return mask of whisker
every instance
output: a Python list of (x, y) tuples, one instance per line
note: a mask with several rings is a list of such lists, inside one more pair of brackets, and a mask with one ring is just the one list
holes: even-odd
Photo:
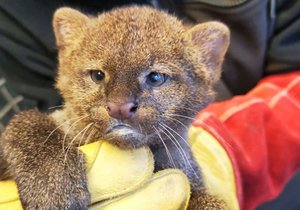
[[(89, 133), (85, 139), (83, 145), (86, 145), (89, 141), (92, 135), (93, 136), (96, 132), (96, 130), (93, 130), (93, 126), (92, 125), (87, 129), (86, 130), (83, 135), (84, 137), (86, 133), (89, 132)], [(77, 150), (77, 155), (80, 154), (81, 156), (81, 160), (85, 160), (82, 158), (84, 157), (84, 153), (82, 152), (81, 151), (79, 147), (81, 144), (83, 138), (82, 136), (80, 143), (80, 145), (78, 145)]]
[(200, 110), (196, 109), (198, 110), (194, 109), (184, 106), (177, 105), (173, 107), (178, 108), (190, 111), (193, 113), (197, 114)]
[(167, 125), (163, 123), (164, 127), (165, 127), (174, 132), (177, 136), (181, 138), (186, 145), (190, 147), (190, 145), (187, 139), (186, 139), (176, 131)]
[(56, 105), (58, 106), (53, 106), (48, 108), (48, 110), (51, 110), (52, 109), (64, 107), (64, 105)]
[(172, 156), (169, 151), (159, 132), (155, 126), (152, 127), (156, 130), (155, 131), (160, 139), (164, 146), (168, 157), (170, 162), (173, 166), (173, 168), (176, 168), (176, 166), (172, 157)]
[(66, 139), (68, 134), (71, 130), (74, 125), (75, 125), (83, 119), (88, 117), (90, 115), (86, 115), (82, 117), (81, 117), (73, 123), (71, 125), (65, 133), (64, 138), (62, 144), (62, 149), (64, 152), (65, 148), (64, 147)]
[(75, 119), (81, 118), (79, 117), (74, 117), (76, 118), (72, 118), (65, 121), (58, 126), (53, 130), (51, 132), (48, 136), (43, 143), (44, 145), (48, 140), (51, 136), (52, 136), (55, 131), (67, 123)]
[(93, 123), (88, 124), (90, 125), (84, 132), (81, 137), (80, 141), (78, 145), (78, 147), (81, 146), (82, 141), (86, 134), (89, 129), (93, 127), (92, 126), (95, 124)]
[(64, 158), (64, 163), (66, 162), (67, 156), (67, 155), (69, 151), (73, 145), (73, 143), (81, 133), (86, 131), (89, 127), (93, 125), (93, 123), (88, 124), (86, 127), (85, 127), (75, 136), (74, 137), (70, 143), (68, 145), (66, 149), (65, 155)]
[(134, 150), (136, 147), (134, 143), (134, 140), (130, 139), (129, 138), (131, 145), (131, 146)]
[[(170, 131), (169, 129), (172, 129), (170, 130), (174, 132), (186, 143), (187, 143), (185, 139), (174, 130), (165, 124), (163, 124), (159, 123), (173, 138), (174, 140), (178, 145), (184, 154), (184, 159), (185, 157), (186, 161), (196, 177), (199, 178), (197, 174), (193, 168), (186, 154), (186, 152), (182, 147), (175, 137)], [(190, 146), (188, 143), (187, 145), (190, 147)], [(173, 140), (172, 143), (174, 144)]]
[(142, 133), (142, 128), (140, 122), (138, 125), (139, 129), (139, 132)]
[[(89, 129), (93, 128), (94, 123), (90, 123), (93, 124), (85, 130), (81, 137), (80, 141), (77, 145), (77, 156), (79, 156), (79, 152), (81, 155), (82, 157), (83, 155), (83, 153), (81, 153), (80, 152), (80, 148), (78, 147), (80, 147), (83, 140), (84, 137), (85, 139), (84, 142), (84, 146), (86, 144), (87, 138), (85, 138), (85, 137), (87, 133), (89, 130)], [(87, 137), (89, 137), (90, 134), (89, 133)]]
[(162, 131), (169, 139), (174, 145), (179, 152), (181, 156), (184, 161), (185, 167), (187, 167), (187, 165), (186, 161), (189, 161), (185, 158), (186, 156), (186, 155), (184, 151), (181, 146), (182, 145), (177, 145), (179, 144), (176, 140), (172, 134), (171, 135), (173, 136), (173, 140), (171, 136), (164, 131), (165, 129), (167, 132), (167, 128), (166, 130), (160, 123), (160, 125), (162, 129)]
[(179, 120), (168, 115), (166, 115), (166, 118), (172, 121), (173, 120), (179, 123), (180, 124), (187, 130), (189, 129), (189, 127)]
[(197, 119), (193, 118), (187, 116), (171, 113), (173, 114), (168, 114), (171, 116), (176, 116), (181, 117), (187, 119), (193, 120), (193, 121)]
[(97, 132), (97, 130), (93, 127), (92, 126), (89, 134), (85, 140), (83, 145), (85, 145), (90, 141), (91, 137), (95, 135)]

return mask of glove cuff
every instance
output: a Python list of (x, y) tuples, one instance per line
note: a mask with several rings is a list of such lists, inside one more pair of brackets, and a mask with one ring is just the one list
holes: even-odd
[(221, 200), (225, 201), (230, 210), (239, 210), (239, 205), (237, 197), (237, 189), (235, 179), (235, 175), (232, 163), (227, 153), (218, 141), (209, 133), (200, 127), (192, 126), (189, 131), (189, 138), (192, 151), (195, 158), (197, 162), (200, 166), (203, 178), (204, 184), (209, 194), (210, 194)]

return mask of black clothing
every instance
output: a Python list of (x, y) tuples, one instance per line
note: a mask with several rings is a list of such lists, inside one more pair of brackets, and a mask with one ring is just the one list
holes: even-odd
[(24, 100), (21, 105), (25, 108), (33, 107), (37, 107), (42, 110), (46, 110), (50, 107), (57, 105), (61, 103), (61, 98), (53, 86), (56, 69), (57, 59), (56, 61), (57, 51), (54, 35), (52, 27), (52, 17), (55, 10), (62, 6), (71, 6), (93, 14), (110, 9), (114, 6), (122, 5), (130, 3), (148, 3), (145, 1), (132, 1), (126, 0), (106, 1), (105, 2), (92, 0), (78, 1), (74, 0), (56, 1), (44, 1), (28, 0), (24, 1), (10, 0), (0, 0), (0, 76), (4, 76), (7, 81), (10, 91), (15, 92), (24, 96)]
[(217, 20), (223, 22), (228, 25), (231, 31), (231, 43), (224, 64), (223, 80), (229, 89), (234, 95), (243, 94), (250, 90), (261, 78), (268, 74), (300, 69), (300, 1), (296, 0), (213, 0), (169, 0), (165, 1), (161, 1), (161, 7), (177, 14), (186, 20), (197, 23), (213, 20)]

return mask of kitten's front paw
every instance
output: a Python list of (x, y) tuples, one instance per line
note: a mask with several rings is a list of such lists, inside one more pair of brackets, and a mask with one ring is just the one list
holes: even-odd
[(213, 196), (208, 194), (205, 189), (201, 188), (199, 188), (192, 192), (188, 208), (188, 210), (229, 210), (225, 202), (218, 199)]
[(90, 200), (90, 196), (87, 189), (86, 189), (85, 185), (80, 185), (72, 180), (64, 181), (64, 185), (63, 183), (58, 184), (56, 180), (47, 180), (39, 179), (35, 183), (31, 183), (30, 187), (26, 187), (18, 184), (19, 191), (22, 204), (24, 210), (31, 210), (35, 209), (47, 210), (86, 210)]
[[(52, 183), (46, 183), (47, 181), (41, 179), (34, 183), (29, 187), (22, 187), (22, 185), (19, 185), (20, 198), (23, 206), (24, 210), (31, 210), (35, 209), (44, 210), (86, 210), (90, 200), (90, 196), (86, 187), (82, 185), (77, 185), (79, 184), (71, 180), (68, 181), (63, 184)], [(53, 180), (51, 181), (55, 182), (58, 180)]]
[(50, 157), (47, 161), (43, 161), (43, 165), (40, 168), (36, 166), (18, 173), (16, 180), (18, 187), (21, 201), (24, 209), (53, 210), (79, 210), (86, 209), (90, 201), (90, 196), (89, 194), (84, 163), (74, 152), (70, 152), (66, 161), (55, 160), (51, 161)]
[(41, 196), (36, 196), (34, 200), (32, 199), (25, 198), (24, 196), (21, 196), (22, 205), (24, 210), (31, 210), (35, 209), (35, 210), (39, 209), (60, 210), (62, 209), (67, 210), (86, 210), (89, 203), (90, 198), (88, 193), (84, 193), (82, 192), (77, 194), (77, 195), (71, 192), (73, 194), (72, 196), (66, 195), (54, 196), (50, 199), (46, 196), (47, 197)]

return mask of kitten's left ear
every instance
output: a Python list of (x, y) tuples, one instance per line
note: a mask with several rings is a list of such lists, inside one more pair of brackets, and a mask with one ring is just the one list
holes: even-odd
[(215, 81), (219, 79), (220, 72), (222, 63), (223, 63), (224, 57), (229, 45), (230, 36), (230, 32), (227, 26), (219, 22), (211, 21), (213, 22), (208, 22), (196, 25), (187, 31), (187, 37), (193, 41), (193, 45), (196, 49), (198, 55), (207, 67), (210, 72), (211, 70), (211, 75), (213, 80)]
[(59, 9), (54, 13), (53, 22), (53, 26), (55, 34), (57, 45), (58, 47), (62, 47), (71, 44), (75, 44), (79, 41), (88, 20), (88, 17), (80, 12), (74, 9), (66, 7), (64, 7)]

